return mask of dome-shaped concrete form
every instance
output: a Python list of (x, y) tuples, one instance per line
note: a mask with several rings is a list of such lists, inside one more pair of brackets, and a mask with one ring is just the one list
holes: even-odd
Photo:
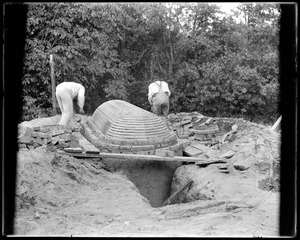
[(176, 145), (177, 143), (177, 135), (165, 125), (161, 118), (150, 112), (122, 100), (112, 100), (104, 103), (97, 108), (90, 119), (86, 123), (82, 125), (82, 132), (88, 140), (94, 144), (98, 148), (103, 151), (104, 150), (108, 152), (124, 152), (139, 153), (143, 151), (152, 151), (147, 154), (153, 154), (153, 150), (160, 148), (164, 148)]

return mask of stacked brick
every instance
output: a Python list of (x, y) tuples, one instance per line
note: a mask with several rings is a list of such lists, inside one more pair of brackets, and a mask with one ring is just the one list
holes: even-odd
[(19, 149), (34, 149), (41, 146), (47, 146), (52, 147), (56, 146), (60, 148), (73, 147), (80, 147), (79, 142), (76, 137), (72, 133), (72, 131), (77, 131), (80, 129), (73, 129), (67, 128), (63, 126), (57, 125), (50, 125), (52, 126), (30, 127), (23, 127), (21, 132), (19, 132), (18, 141)]
[(107, 153), (115, 153), (134, 154), (151, 155), (155, 155), (156, 149), (167, 149), (174, 152), (178, 155), (180, 155), (182, 148), (181, 143), (178, 143), (176, 135), (172, 133), (168, 138), (162, 138), (158, 136), (157, 138), (151, 138), (142, 140), (132, 139), (126, 139), (126, 134), (124, 134), (124, 139), (122, 139), (105, 135), (96, 125), (90, 118), (86, 123), (82, 123), (81, 128), (81, 134), (91, 143), (102, 152)]
[(194, 133), (194, 139), (206, 145), (212, 144), (212, 143), (216, 142), (216, 135), (219, 131), (219, 128), (217, 124), (215, 124), (211, 118), (209, 118), (203, 123), (202, 123), (195, 127), (195, 129), (192, 129), (191, 132)]
[[(212, 118), (206, 117), (199, 113), (194, 112), (192, 113), (188, 113), (170, 114), (168, 117), (169, 122), (171, 123), (172, 127), (178, 138), (186, 139), (195, 141), (198, 143), (218, 149), (218, 145), (234, 141), (236, 138), (237, 130), (238, 126), (231, 122), (227, 123), (226, 119)], [(228, 130), (232, 127), (231, 131)]]
[(190, 134), (191, 134), (191, 130), (189, 130), (193, 127), (192, 122), (192, 118), (191, 116), (187, 116), (181, 119), (176, 119), (174, 123), (172, 125), (173, 129), (176, 133), (179, 138), (185, 139), (189, 138)]

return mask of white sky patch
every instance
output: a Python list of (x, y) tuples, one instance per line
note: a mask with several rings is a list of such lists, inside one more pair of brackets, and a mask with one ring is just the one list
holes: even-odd
[(219, 6), (221, 10), (225, 12), (227, 14), (231, 14), (231, 10), (237, 10), (237, 8), (241, 3), (236, 2), (234, 3), (213, 3)]
[(223, 13), (221, 14), (216, 14), (221, 17), (232, 16), (237, 22), (241, 22), (242, 21), (241, 17), (233, 17), (233, 15), (232, 10), (236, 11), (238, 10), (237, 7), (244, 3), (240, 2), (227, 2), (223, 3), (219, 2), (221, 3), (211, 3), (217, 5)]

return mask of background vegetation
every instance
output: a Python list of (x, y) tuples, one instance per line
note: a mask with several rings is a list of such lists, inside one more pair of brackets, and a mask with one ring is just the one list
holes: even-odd
[(54, 55), (56, 84), (69, 80), (82, 83), (86, 88), (86, 99), (85, 110), (87, 114), (92, 114), (99, 105), (110, 99), (122, 99), (147, 110), (151, 110), (147, 98), (148, 85), (157, 77), (168, 82), (172, 93), (170, 113), (197, 111), (207, 116), (230, 117), (242, 117), (248, 120), (268, 124), (274, 123), (279, 116), (278, 110), (279, 92), (279, 66), (278, 57), (280, 7), (274, 4), (240, 4), (237, 11), (228, 16), (223, 14), (217, 5), (198, 3), (125, 3), (103, 4), (53, 3), (29, 4), (25, 53), (23, 85), (23, 108), (22, 121), (37, 117), (50, 116), (52, 112), (50, 67), (49, 60), (50, 53)]

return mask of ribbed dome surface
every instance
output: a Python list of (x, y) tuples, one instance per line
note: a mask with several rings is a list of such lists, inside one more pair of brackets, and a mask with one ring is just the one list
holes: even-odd
[(176, 136), (174, 132), (168, 129), (162, 120), (154, 114), (122, 100), (112, 100), (104, 103), (98, 107), (92, 116), (93, 122), (104, 135), (106, 141), (116, 144), (121, 143), (126, 145), (130, 144), (135, 145), (164, 144), (170, 143), (174, 144), (174, 140), (176, 140)]

